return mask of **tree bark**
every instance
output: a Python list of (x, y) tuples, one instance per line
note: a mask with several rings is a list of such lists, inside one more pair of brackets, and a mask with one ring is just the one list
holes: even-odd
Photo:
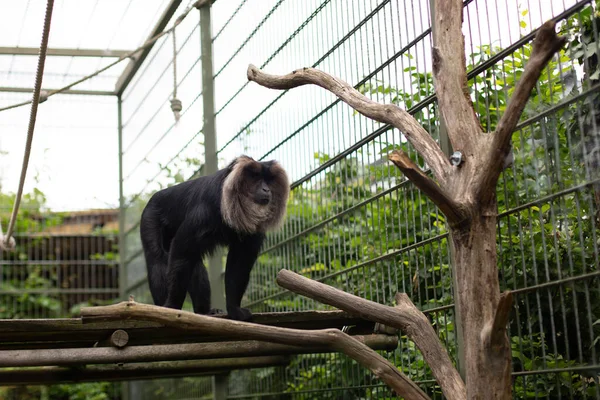
[(447, 218), (449, 224), (452, 226), (460, 225), (465, 221), (466, 215), (461, 204), (455, 202), (453, 198), (448, 195), (445, 190), (430, 178), (410, 159), (406, 153), (397, 151), (393, 151), (388, 157), (403, 173), (415, 186), (431, 199), (434, 204), (442, 211)]
[(482, 132), (481, 126), (474, 110), (470, 96), (467, 81), (464, 42), (464, 36), (462, 32), (463, 14), (463, 0), (434, 0), (435, 14), (433, 31), (435, 35), (434, 41), (435, 45), (432, 52), (434, 82), (440, 110), (448, 131), (450, 140), (454, 149), (470, 155), (473, 149), (473, 145)]
[(465, 365), (465, 379), (467, 383), (467, 398), (479, 400), (490, 399), (511, 400), (511, 354), (505, 327), (502, 327), (503, 334), (496, 334), (495, 345), (491, 346), (486, 336), (490, 330), (488, 325), (496, 319), (496, 310), (500, 299), (496, 246), (496, 215), (495, 204), (473, 219), (467, 228), (452, 230), (452, 242), (456, 279), (455, 298), (456, 306), (460, 311), (460, 323), (462, 327)]

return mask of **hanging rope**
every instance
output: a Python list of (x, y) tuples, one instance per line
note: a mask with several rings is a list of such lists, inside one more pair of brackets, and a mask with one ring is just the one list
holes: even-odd
[(177, 97), (177, 57), (176, 34), (176, 29), (173, 29), (172, 33), (173, 53), (173, 97), (170, 101), (172, 110), (174, 114), (176, 123), (180, 120), (180, 113), (182, 110), (182, 103)]
[(30, 156), (33, 136), (36, 120), (38, 107), (40, 100), (41, 88), (46, 57), (54, 0), (48, 0), (46, 10), (44, 22), (43, 32), (35, 79), (35, 83), (26, 141), (25, 151), (23, 161), (19, 185), (6, 235), (2, 236), (0, 241), (0, 245), (4, 250), (14, 249), (15, 245), (15, 241), (12, 237), (20, 204)]

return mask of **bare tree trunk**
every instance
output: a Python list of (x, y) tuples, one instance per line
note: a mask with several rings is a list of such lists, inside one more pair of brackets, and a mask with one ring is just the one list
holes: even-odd
[[(496, 218), (495, 204), (487, 207), (489, 212), (483, 212), (472, 219), (467, 227), (452, 229), (452, 242), (457, 286), (455, 296), (456, 306), (459, 312), (463, 335), (463, 349), (466, 361), (465, 372), (468, 399), (511, 399), (511, 358), (509, 342), (505, 331), (506, 319), (502, 320), (504, 314), (497, 312), (499, 302), (504, 308), (505, 302), (500, 303), (500, 297), (496, 248)], [(510, 302), (507, 310), (501, 309), (508, 315), (510, 308)], [(502, 324), (502, 330), (497, 329), (498, 324)]]

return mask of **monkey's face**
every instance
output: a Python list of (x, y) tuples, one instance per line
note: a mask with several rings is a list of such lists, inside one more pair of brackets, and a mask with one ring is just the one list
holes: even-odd
[(253, 162), (248, 163), (244, 168), (244, 173), (247, 184), (247, 193), (254, 203), (264, 206), (268, 205), (271, 201), (273, 195), (271, 185), (274, 179), (273, 174), (270, 169), (271, 166), (269, 162), (258, 162), (253, 160)]
[(231, 227), (239, 232), (255, 233), (273, 229), (280, 225), (285, 214), (287, 201), (289, 196), (290, 186), (287, 173), (277, 161), (257, 161), (247, 156), (239, 156), (229, 166), (229, 172), (223, 183), (221, 206), (224, 221)]
[(254, 187), (253, 192), (253, 199), (255, 203), (262, 205), (268, 205), (272, 199), (272, 195), (271, 190), (268, 185), (263, 179), (259, 179)]

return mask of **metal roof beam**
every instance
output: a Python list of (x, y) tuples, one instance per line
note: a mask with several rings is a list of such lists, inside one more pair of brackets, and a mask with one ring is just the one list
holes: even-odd
[[(87, 90), (71, 89), (60, 93), (61, 94), (87, 95), (108, 96), (112, 96), (117, 94), (111, 91)], [(0, 87), (0, 92), (25, 93), (33, 93), (33, 88), (11, 87)], [(53, 90), (53, 89), (42, 88), (42, 90), (49, 92)]]
[[(139, 55), (133, 58), (125, 68), (118, 80), (115, 86), (115, 91), (120, 97), (149, 54), (156, 41), (140, 52)], [(179, 6), (183, 0), (171, 0), (155, 26), (152, 30), (147, 39), (147, 41), (163, 31)]]
[[(85, 57), (110, 57), (119, 58), (126, 55), (131, 51), (127, 50), (113, 50), (91, 49), (80, 49), (58, 48), (49, 48), (47, 51), (47, 56)], [(17, 47), (0, 47), (0, 55), (24, 55), (37, 56), (39, 53), (39, 48)]]

